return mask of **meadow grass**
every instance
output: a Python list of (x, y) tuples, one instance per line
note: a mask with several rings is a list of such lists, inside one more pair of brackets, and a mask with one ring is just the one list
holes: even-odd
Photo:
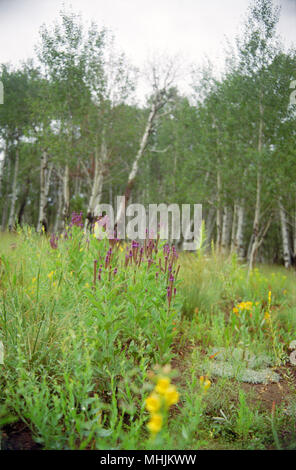
[[(289, 365), (289, 342), (295, 338), (295, 274), (280, 267), (260, 266), (247, 279), (247, 269), (232, 255), (223, 258), (213, 251), (210, 256), (203, 253), (179, 255), (166, 244), (148, 239), (142, 248), (137, 243), (125, 244), (85, 236), (76, 218), (70, 228), (60, 238), (37, 234), (28, 226), (14, 234), (0, 234), (0, 338), (4, 347), (4, 362), (0, 367), (0, 426), (7, 426), (13, 420), (23, 421), (31, 431), (33, 438), (45, 449), (189, 449), (288, 448), (294, 445), (293, 424), (295, 416), (287, 413), (287, 400), (295, 401), (295, 381)], [(234, 347), (245, 355), (239, 360), (248, 371), (252, 359), (254, 369), (260, 370), (260, 357), (267, 356), (272, 369), (279, 371), (286, 396), (276, 407), (263, 406), (255, 390), (245, 389), (231, 352)], [(216, 348), (222, 352), (236, 372), (229, 377), (213, 373), (212, 364), (220, 364), (212, 350)]]

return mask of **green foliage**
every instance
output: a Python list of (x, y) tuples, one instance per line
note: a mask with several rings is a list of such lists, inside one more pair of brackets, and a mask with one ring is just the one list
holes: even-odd
[[(163, 255), (162, 246), (157, 253), (148, 247), (140, 257), (140, 248), (136, 248), (138, 259), (129, 257), (130, 250), (127, 251), (128, 266), (125, 257), (126, 251), (120, 243), (109, 245), (108, 239), (98, 240), (92, 236), (88, 240), (81, 228), (74, 225), (57, 242), (58, 248), (52, 249), (46, 236), (34, 233), (28, 226), (20, 230), (15, 238), (16, 247), (9, 258), (3, 255), (1, 246), (1, 270), (0, 330), (5, 349), (5, 369), (1, 379), (5, 390), (5, 403), (31, 428), (36, 440), (46, 448), (85, 448), (89, 446), (104, 449), (118, 442), (127, 442), (126, 432), (135, 440), (144, 422), (143, 408), (144, 398), (143, 384), (147, 375), (147, 368), (152, 364), (167, 364), (173, 357), (172, 347), (176, 332), (173, 323), (178, 322), (180, 303), (179, 294), (172, 293), (172, 300), (169, 308), (166, 289), (168, 273), (161, 270), (158, 264)], [(98, 269), (94, 283), (94, 258), (98, 261)]]
[(246, 397), (243, 391), (241, 389), (239, 392), (239, 406), (237, 418), (235, 427), (238, 434), (242, 439), (246, 440), (248, 437), (253, 424), (254, 424), (254, 414), (249, 408), (246, 402)]
[[(1, 236), (0, 331), (5, 350), (5, 364), (1, 366), (1, 404), (8, 419), (20, 419), (29, 427), (35, 441), (47, 449), (147, 449), (152, 447), (146, 428), (147, 416), (145, 409), (148, 373), (152, 366), (177, 361), (179, 372), (177, 380), (180, 401), (168, 418), (168, 428), (163, 431), (161, 442), (153, 444), (159, 448), (198, 449), (216, 447), (264, 448), (274, 444), (276, 434), (280, 447), (291, 445), (281, 441), (281, 429), (290, 425), (293, 415), (276, 413), (271, 423), (269, 410), (259, 412), (250, 405), (248, 396), (238, 392), (238, 382), (259, 383), (258, 376), (275, 361), (272, 335), (267, 321), (262, 323), (271, 288), (271, 308), (276, 336), (276, 344), (286, 349), (293, 336), (289, 323), (281, 312), (281, 306), (289, 306), (295, 294), (289, 275), (283, 280), (280, 272), (274, 275), (265, 267), (257, 272), (266, 279), (264, 298), (256, 297), (262, 291), (250, 282), (247, 286), (245, 268), (239, 266), (235, 259), (226, 261), (216, 255), (212, 259), (203, 254), (180, 256), (173, 264), (181, 262), (180, 279), (175, 280), (177, 291), (169, 309), (166, 290), (168, 275), (160, 270), (158, 260), (163, 257), (164, 246), (159, 245), (157, 253), (153, 248), (150, 255), (154, 263), (148, 263), (146, 255), (139, 266), (139, 247), (136, 247), (138, 263), (130, 260), (128, 246), (85, 235), (82, 229), (74, 224), (56, 242), (57, 248), (52, 248), (48, 238), (26, 227), (13, 236)], [(182, 305), (189, 305), (191, 289), (199, 285), (199, 293), (186, 317), (181, 317)], [(210, 281), (221, 283), (218, 309), (210, 303), (212, 288)], [(202, 391), (199, 378), (206, 374), (212, 383), (205, 395)], [(258, 305), (242, 301), (241, 292), (260, 300)], [(231, 367), (231, 374), (217, 374), (214, 367)], [(178, 355), (187, 350), (192, 352), (178, 363)], [(239, 318), (231, 309), (240, 304)], [(97, 269), (94, 283), (94, 265)]]

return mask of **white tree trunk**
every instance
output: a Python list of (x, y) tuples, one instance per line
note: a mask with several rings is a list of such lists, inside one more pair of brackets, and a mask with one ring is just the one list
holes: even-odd
[(76, 173), (77, 171), (75, 178), (75, 187), (74, 191), (75, 197), (78, 197), (80, 193), (80, 186), (81, 182), (80, 173), (80, 161), (78, 158), (78, 162), (76, 168)]
[(217, 175), (217, 212), (216, 216), (217, 236), (216, 243), (217, 249), (219, 252), (221, 246), (222, 224), (221, 200), (221, 186), (222, 188), (221, 181), (221, 177), (220, 170), (218, 170)]
[(58, 193), (57, 210), (54, 227), (54, 232), (57, 233), (60, 231), (62, 223), (63, 200), (63, 182), (62, 177), (59, 176), (58, 179)]
[(287, 269), (291, 266), (291, 261), (289, 237), (289, 232), (287, 223), (286, 214), (281, 200), (280, 198), (278, 202), (279, 206), (280, 218), (281, 223), (282, 243), (283, 250), (284, 264)]
[(39, 211), (37, 227), (37, 231), (39, 232), (43, 226), (47, 227), (47, 220), (46, 209), (48, 201), (48, 197), (50, 185), (50, 180), (53, 167), (53, 163), (48, 163), (48, 156), (46, 152), (47, 151), (43, 151), (41, 158), (40, 171), (40, 194)]
[(231, 243), (230, 250), (232, 254), (235, 251), (236, 247), (236, 236), (237, 218), (237, 211), (238, 207), (236, 203), (234, 203), (233, 212), (232, 222), (231, 235)]
[[(5, 231), (6, 227), (6, 223), (8, 211), (8, 204), (4, 204), (4, 207), (2, 207), (2, 211), (1, 230), (4, 231)], [(11, 158), (8, 158), (7, 160), (6, 179), (9, 186), (9, 184), (11, 177)]]
[(147, 145), (149, 136), (152, 130), (153, 124), (160, 108), (165, 104), (165, 100), (162, 99), (160, 93), (157, 93), (153, 101), (147, 121), (143, 135), (141, 139), (139, 149), (137, 153), (133, 163), (132, 168), (128, 177), (127, 186), (124, 199), (123, 197), (118, 209), (116, 217), (116, 224), (118, 224), (122, 217), (125, 210), (125, 206), (130, 196), (130, 192), (135, 179), (138, 172), (139, 166), (139, 162), (144, 153), (145, 149)]
[(63, 185), (63, 205), (62, 218), (63, 225), (64, 227), (69, 217), (70, 198), (69, 177), (69, 167), (67, 163), (65, 166), (63, 178), (62, 177)]
[(17, 198), (18, 188), (17, 182), (19, 166), (19, 153), (18, 149), (16, 149), (16, 153), (14, 171), (13, 181), (12, 188), (12, 192), (10, 210), (9, 216), (8, 223), (9, 230), (11, 230), (13, 227), (15, 223), (15, 207)]
[(257, 180), (256, 199), (255, 212), (253, 226), (253, 230), (252, 237), (253, 235), (253, 240), (250, 252), (249, 263), (249, 268), (248, 270), (249, 274), (252, 270), (254, 265), (255, 258), (259, 243), (259, 233), (260, 213), (261, 191), (261, 173), (259, 168), (257, 171)]
[(7, 150), (6, 151), (6, 146), (3, 153), (4, 156), (2, 160), (1, 162), (0, 160), (0, 194), (1, 196), (1, 191), (3, 178), (4, 172), (5, 163)]
[[(259, 244), (259, 228), (260, 220), (261, 198), (261, 162), (259, 161), (257, 165), (257, 171), (256, 194), (256, 201), (254, 218), (253, 227), (253, 242), (250, 254), (248, 274), (249, 274), (253, 268), (254, 263), (256, 254)], [(262, 95), (261, 91), (259, 106), (260, 118), (259, 122), (258, 139), (258, 159), (260, 159), (262, 151), (263, 143), (263, 114)]]
[(231, 231), (231, 211), (228, 205), (224, 207), (223, 218), (222, 228), (221, 245), (223, 255), (227, 254), (229, 248), (229, 244)]
[(108, 159), (108, 155), (106, 141), (104, 131), (102, 135), (101, 150), (100, 155), (96, 146), (95, 153), (95, 166), (93, 182), (92, 186), (92, 190), (88, 206), (87, 212), (89, 216), (93, 217), (97, 217), (99, 214), (99, 205), (101, 202), (102, 194), (104, 179), (105, 166)]
[(235, 239), (235, 246), (238, 257), (241, 262), (244, 258), (244, 226), (245, 212), (244, 201), (241, 201), (240, 205), (238, 206), (237, 213), (237, 227)]

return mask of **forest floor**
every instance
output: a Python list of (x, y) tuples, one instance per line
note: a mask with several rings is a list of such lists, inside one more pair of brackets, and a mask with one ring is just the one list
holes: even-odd
[[(296, 369), (291, 342), (296, 339), (296, 298), (295, 273), (276, 266), (257, 266), (248, 279), (246, 267), (238, 262), (234, 254), (223, 258), (213, 251), (210, 256), (203, 253), (177, 255), (161, 243), (156, 249), (152, 242), (147, 241), (141, 262), (140, 248), (119, 244), (109, 245), (108, 240), (86, 239), (79, 227), (73, 226), (67, 239), (61, 238), (52, 243), (46, 235), (40, 236), (27, 227), (15, 235), (0, 235), (0, 339), (4, 348), (4, 357), (0, 369), (0, 448), (10, 450), (71, 449), (248, 449), (296, 449)], [(159, 387), (162, 380), (166, 388)]]

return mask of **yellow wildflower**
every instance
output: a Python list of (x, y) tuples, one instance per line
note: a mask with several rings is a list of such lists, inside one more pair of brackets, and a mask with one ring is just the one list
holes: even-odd
[(200, 384), (205, 392), (206, 391), (207, 391), (211, 385), (211, 381), (205, 377), (204, 376), (200, 376)]
[(266, 311), (264, 315), (264, 319), (267, 320), (269, 320), (271, 317), (270, 313)]
[(269, 291), (268, 294), (268, 301), (270, 305), (271, 302), (271, 291)]
[(175, 386), (171, 384), (171, 381), (168, 375), (172, 369), (167, 365), (161, 368), (159, 366), (155, 366), (154, 370), (158, 372), (149, 371), (149, 378), (156, 381), (154, 389), (146, 399), (145, 402), (145, 408), (150, 412), (150, 419), (147, 425), (147, 427), (151, 434), (151, 438), (154, 439), (157, 433), (162, 429), (165, 420), (166, 423), (168, 409), (173, 405), (177, 403), (179, 399), (179, 394)]
[(240, 305), (243, 310), (251, 310), (252, 308), (252, 302), (248, 301), (246, 302), (242, 302)]
[(48, 278), (51, 279), (54, 273), (54, 271), (52, 271), (48, 274)]
[(205, 379), (204, 386), (204, 390), (206, 391), (210, 388), (211, 384), (211, 382), (208, 378), (206, 381)]
[(147, 425), (147, 427), (151, 433), (155, 434), (157, 433), (161, 430), (163, 422), (163, 418), (162, 415), (155, 413), (156, 414), (152, 414), (151, 418)]
[(155, 391), (162, 395), (164, 395), (165, 394), (167, 390), (170, 385), (170, 379), (168, 378), (159, 378), (157, 382), (157, 384), (155, 388)]
[(237, 307), (234, 307), (233, 309), (233, 313), (235, 313), (237, 315), (239, 311)]
[(167, 389), (164, 395), (166, 403), (166, 404), (169, 408), (170, 406), (177, 403), (179, 399), (179, 394), (177, 391), (175, 386), (171, 385), (167, 388)]
[(161, 403), (160, 397), (156, 394), (155, 393), (151, 393), (149, 397), (145, 400), (146, 406), (146, 408), (149, 412), (154, 413), (159, 410)]

